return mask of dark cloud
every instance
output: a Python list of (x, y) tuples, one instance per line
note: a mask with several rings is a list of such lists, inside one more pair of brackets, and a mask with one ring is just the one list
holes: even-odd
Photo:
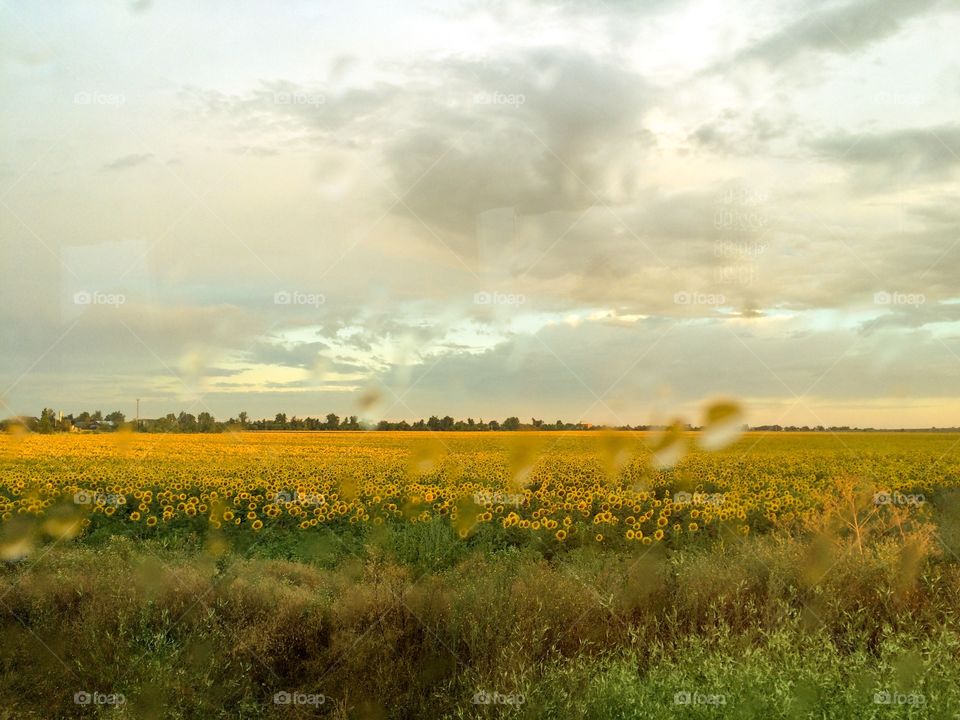
[(779, 67), (806, 53), (814, 53), (840, 55), (854, 54), (873, 44), (894, 36), (912, 19), (940, 7), (949, 7), (945, 0), (855, 0), (837, 7), (811, 11), (741, 53), (736, 60), (756, 60), (773, 67)]
[(735, 110), (727, 110), (715, 119), (702, 124), (689, 136), (692, 142), (713, 152), (735, 156), (753, 155), (769, 153), (774, 142), (791, 136), (799, 121), (798, 117), (792, 113), (780, 118), (774, 118), (758, 113), (752, 113), (747, 116)]
[[(621, 64), (570, 48), (549, 48), (524, 52), (486, 63), (454, 63), (433, 70), (445, 73), (446, 94), (422, 99), (415, 112), (416, 124), (396, 137), (386, 150), (385, 157), (403, 202), (397, 209), (462, 236), (474, 234), (478, 215), (493, 208), (511, 207), (522, 215), (537, 215), (559, 210), (577, 211), (596, 203), (618, 203), (617, 192), (628, 194), (642, 171), (642, 156), (656, 143), (653, 135), (644, 127), (643, 116), (650, 108), (655, 91), (649, 84)], [(443, 104), (452, 94), (459, 102), (451, 107)]]
[(872, 134), (840, 133), (814, 141), (810, 147), (825, 159), (849, 167), (854, 173), (853, 179), (855, 188), (869, 191), (884, 190), (922, 183), (949, 180), (960, 165), (960, 124), (947, 124), (937, 126), (904, 129)]

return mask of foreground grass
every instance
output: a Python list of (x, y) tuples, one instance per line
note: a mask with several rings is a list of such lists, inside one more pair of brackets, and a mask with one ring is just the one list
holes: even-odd
[[(150, 540), (94, 532), (78, 543), (45, 546), (29, 563), (8, 566), (0, 577), (3, 640), (0, 667), (0, 717), (225, 718), (296, 717), (731, 718), (951, 718), (960, 711), (960, 628), (955, 617), (960, 595), (960, 567), (929, 538), (878, 538), (863, 548), (851, 539), (760, 537), (673, 548), (639, 547), (634, 551), (584, 547), (562, 551), (509, 541), (502, 533), (480, 533), (464, 543), (441, 521), (372, 532), (276, 533), (242, 545), (239, 538), (172, 533)], [(122, 706), (75, 703), (75, 692), (122, 693)], [(313, 704), (276, 704), (276, 693), (288, 693)]]

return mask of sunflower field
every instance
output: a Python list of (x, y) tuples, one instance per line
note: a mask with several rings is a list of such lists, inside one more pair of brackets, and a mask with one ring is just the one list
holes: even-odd
[(230, 533), (258, 533), (267, 528), (308, 533), (315, 528), (448, 522), (462, 539), (485, 526), (538, 543), (605, 543), (609, 545), (670, 543), (697, 536), (740, 535), (809, 526), (851, 490), (869, 494), (877, 513), (909, 508), (916, 519), (930, 498), (958, 484), (960, 461), (952, 436), (904, 434), (749, 434), (721, 452), (703, 450), (695, 433), (460, 433), (456, 434), (291, 432), (208, 435), (138, 435), (133, 433), (6, 437), (0, 440), (0, 518), (20, 531), (6, 533), (0, 551), (7, 560), (29, 553), (34, 535), (75, 537), (91, 527), (162, 534), (165, 527), (206, 527)]

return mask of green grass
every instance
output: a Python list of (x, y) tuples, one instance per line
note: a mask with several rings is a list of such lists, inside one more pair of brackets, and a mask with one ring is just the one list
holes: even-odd
[[(816, 538), (764, 537), (676, 549), (638, 547), (635, 552), (586, 546), (561, 550), (512, 541), (508, 534), (483, 531), (462, 542), (442, 520), (428, 523), (307, 533), (268, 529), (253, 542), (247, 534), (223, 539), (175, 527), (150, 540), (95, 531), (75, 543), (41, 547), (33, 561), (7, 566), (0, 578), (0, 603), (5, 609), (0, 676), (0, 717), (225, 718), (298, 717), (729, 718), (952, 718), (960, 709), (960, 637), (955, 613), (960, 604), (960, 570), (951, 556), (928, 543), (919, 554), (902, 540), (875, 538), (862, 556), (849, 541), (832, 546), (830, 571), (811, 581), (819, 546)], [(74, 692), (122, 693), (128, 701), (117, 708), (76, 705)], [(275, 705), (273, 695), (282, 691), (324, 695), (322, 706)], [(923, 705), (875, 704), (874, 693), (885, 691), (923, 699)], [(675, 696), (684, 692), (723, 699), (723, 704), (676, 704)], [(476, 693), (515, 700), (511, 705), (473, 703)]]

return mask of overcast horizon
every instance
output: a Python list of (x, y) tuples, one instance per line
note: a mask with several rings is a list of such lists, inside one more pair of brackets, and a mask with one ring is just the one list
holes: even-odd
[(153, 417), (183, 410), (218, 416), (337, 415), (408, 420), (439, 416), (624, 424), (699, 423), (704, 402), (717, 396), (739, 399), (751, 424), (901, 428), (960, 427), (960, 52), (960, 8), (947, 0), (600, 2), (574, 0), (320, 5), (141, 0), (90, 6), (77, 2), (6, 3), (0, 9), (0, 127), (5, 141), (0, 159), (0, 340), (0, 416), (102, 410)]

